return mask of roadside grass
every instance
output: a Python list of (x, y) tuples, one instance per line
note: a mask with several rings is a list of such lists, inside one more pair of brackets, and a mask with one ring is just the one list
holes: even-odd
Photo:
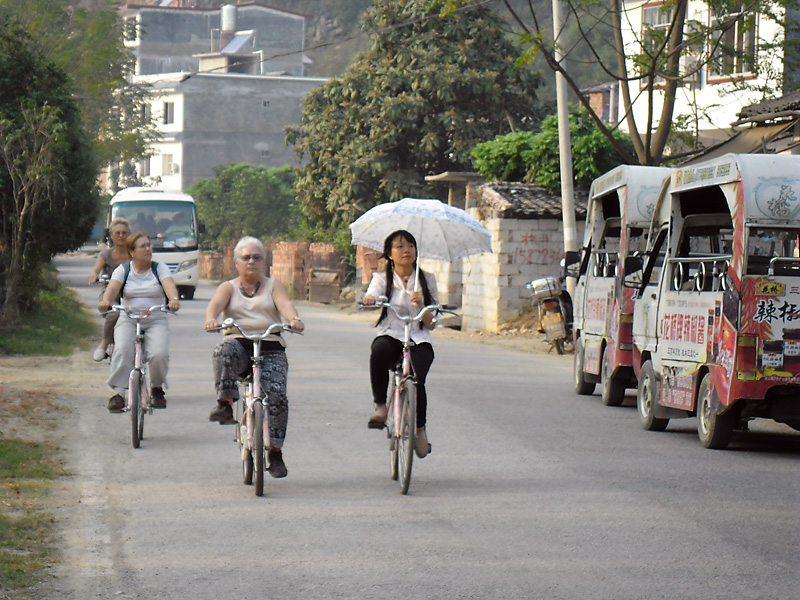
[[(12, 600), (33, 600), (37, 598), (37, 586), (48, 578), (48, 570), (59, 558), (57, 522), (52, 512), (50, 495), (54, 481), (68, 474), (64, 466), (61, 450), (50, 441), (45, 441), (58, 426), (58, 414), (66, 410), (53, 391), (48, 389), (16, 390), (0, 379), (0, 598)], [(97, 329), (92, 317), (82, 306), (72, 291), (62, 287), (53, 287), (37, 294), (35, 311), (14, 328), (0, 329), (0, 355), (23, 354), (67, 356), (77, 348), (88, 348), (89, 338)]]
[(0, 354), (17, 354), (28, 355), (33, 354), (63, 356), (71, 354), (77, 346), (85, 348), (88, 343), (87, 338), (93, 334), (96, 328), (94, 321), (69, 288), (58, 287), (40, 291), (36, 297), (34, 310), (25, 316), (21, 322), (10, 327), (0, 327)]

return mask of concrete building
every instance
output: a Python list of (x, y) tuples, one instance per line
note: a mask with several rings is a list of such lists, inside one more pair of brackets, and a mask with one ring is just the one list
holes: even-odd
[(125, 45), (132, 50), (136, 58), (135, 74), (140, 75), (162, 73), (207, 71), (211, 68), (201, 68), (201, 60), (211, 54), (227, 60), (227, 71), (235, 72), (240, 69), (250, 74), (285, 74), (293, 76), (304, 76), (304, 57), (303, 53), (307, 15), (274, 9), (257, 1), (226, 5), (217, 9), (198, 9), (181, 6), (154, 6), (130, 4), (121, 9), (125, 27)]
[(151, 84), (150, 100), (147, 107), (161, 135), (150, 142), (153, 155), (139, 162), (137, 168), (144, 185), (159, 185), (184, 190), (199, 179), (213, 177), (215, 166), (243, 163), (271, 168), (297, 164), (294, 152), (285, 142), (285, 127), (300, 122), (303, 97), (325, 80), (320, 78), (280, 77), (231, 73), (179, 73), (148, 76), (140, 79)]

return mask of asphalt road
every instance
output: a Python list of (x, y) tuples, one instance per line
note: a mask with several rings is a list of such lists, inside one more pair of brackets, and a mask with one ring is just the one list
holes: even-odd
[[(241, 465), (231, 429), (206, 421), (213, 400), (210, 352), (218, 337), (202, 332), (202, 315), (213, 288), (204, 284), (173, 320), (167, 409), (148, 417), (141, 449), (131, 448), (129, 416), (108, 414), (104, 405), (111, 391), (102, 385), (108, 367), (85, 360), (87, 389), (65, 424), (76, 433), (66, 445), (73, 476), (61, 492), (65, 550), (53, 589), (53, 598), (286, 599), (655, 599), (781, 599), (795, 597), (800, 583), (800, 434), (770, 423), (736, 435), (728, 451), (705, 451), (697, 440), (694, 420), (674, 421), (664, 434), (640, 430), (632, 401), (620, 408), (604, 407), (598, 397), (575, 396), (571, 386), (571, 357), (531, 354), (454, 339), (435, 340), (436, 359), (429, 380), (429, 434), (434, 453), (415, 464), (408, 497), (390, 477), (385, 434), (365, 428), (371, 407), (367, 369), (368, 347), (374, 332), (365, 318), (328, 306), (301, 304), (307, 335), (289, 338), (290, 421), (284, 453), (290, 476), (280, 481), (267, 478), (264, 498), (241, 482)], [(92, 260), (77, 255), (57, 260), (61, 275), (93, 307), (98, 293), (84, 284)]]

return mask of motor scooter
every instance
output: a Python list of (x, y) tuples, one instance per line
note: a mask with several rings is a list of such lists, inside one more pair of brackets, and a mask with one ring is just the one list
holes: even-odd
[(533, 305), (537, 307), (540, 325), (544, 332), (547, 342), (555, 349), (557, 354), (561, 355), (572, 350), (572, 322), (573, 318), (572, 301), (568, 292), (564, 289), (563, 282), (555, 277), (550, 276), (531, 281), (525, 287), (531, 292)]

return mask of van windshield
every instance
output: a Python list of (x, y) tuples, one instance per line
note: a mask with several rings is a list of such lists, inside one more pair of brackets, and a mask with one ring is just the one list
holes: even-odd
[(776, 274), (798, 274), (797, 270), (800, 265), (800, 229), (784, 227), (751, 227), (748, 233), (747, 256), (748, 256), (746, 273), (751, 274), (767, 274), (771, 260), (776, 256), (788, 260), (774, 261), (773, 265)]
[(197, 247), (197, 236), (195, 228), (194, 205), (187, 202), (161, 200), (152, 201), (118, 202), (112, 206), (111, 218), (123, 217), (129, 221), (131, 233), (146, 231), (150, 236), (154, 249), (164, 250), (175, 249), (188, 249)]

